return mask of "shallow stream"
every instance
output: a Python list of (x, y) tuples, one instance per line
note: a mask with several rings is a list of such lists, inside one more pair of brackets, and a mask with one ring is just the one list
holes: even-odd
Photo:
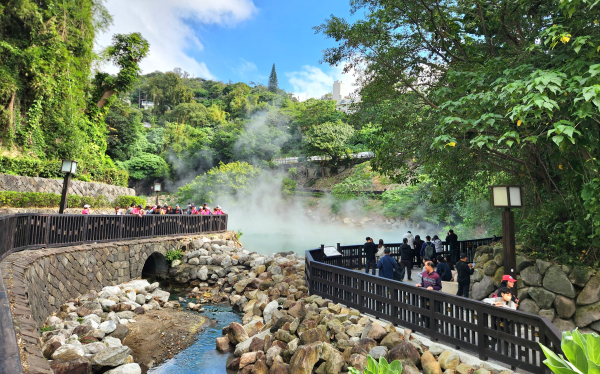
[(223, 328), (233, 322), (241, 322), (241, 315), (234, 312), (230, 307), (222, 305), (204, 305), (205, 312), (202, 315), (217, 323), (207, 324), (203, 332), (200, 333), (197, 340), (192, 345), (161, 365), (151, 369), (147, 373), (156, 374), (227, 374), (226, 365), (227, 361), (230, 357), (231, 353), (221, 353), (216, 350), (216, 338), (221, 337)]

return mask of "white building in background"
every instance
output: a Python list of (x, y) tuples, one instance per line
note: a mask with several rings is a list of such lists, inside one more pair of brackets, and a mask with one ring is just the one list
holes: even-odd
[(152, 108), (154, 107), (154, 103), (152, 101), (146, 100), (141, 100), (140, 107), (147, 110), (147, 109)]
[(336, 102), (336, 109), (344, 112), (348, 113), (353, 110), (351, 108), (352, 104), (360, 102), (360, 98), (353, 98), (349, 96), (345, 90), (345, 87), (342, 81), (335, 81), (333, 87), (333, 93), (332, 97)]

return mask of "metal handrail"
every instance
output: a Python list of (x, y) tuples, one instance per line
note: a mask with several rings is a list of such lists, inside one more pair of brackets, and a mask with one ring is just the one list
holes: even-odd
[(88, 215), (62, 214), (40, 214), (27, 213), (4, 216), (0, 217), (0, 261), (10, 254), (21, 250), (45, 248), (92, 243), (149, 238), (174, 235), (215, 233), (227, 230), (228, 215), (145, 215), (141, 216), (133, 215)]
[[(350, 256), (340, 260), (334, 259), (339, 266), (328, 263), (322, 248), (307, 251), (305, 256), (307, 284), (311, 295), (318, 295), (359, 311), (427, 335), (434, 341), (438, 340), (445, 343), (477, 353), (481, 360), (493, 359), (516, 368), (535, 373), (545, 373), (546, 369), (542, 363), (544, 356), (538, 343), (542, 343), (557, 353), (561, 353), (561, 335), (557, 328), (546, 318), (541, 316), (494, 306), (479, 301), (415, 287), (401, 282), (367, 274), (351, 269), (364, 267), (360, 261), (353, 262)], [(344, 246), (349, 249), (363, 246)]]

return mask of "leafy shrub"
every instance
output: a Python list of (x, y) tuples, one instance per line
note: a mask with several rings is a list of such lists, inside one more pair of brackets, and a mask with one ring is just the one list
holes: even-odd
[(169, 264), (176, 260), (179, 260), (182, 256), (183, 253), (182, 250), (169, 250), (166, 254), (165, 258), (166, 260)]
[(117, 198), (112, 205), (114, 207), (118, 206), (121, 207), (128, 207), (132, 204), (146, 206), (147, 202), (145, 198), (136, 196), (132, 196), (122, 195)]
[[(367, 364), (364, 369), (364, 374), (402, 374), (402, 365), (400, 361), (396, 360), (389, 364), (385, 358), (381, 357), (378, 362), (373, 359), (369, 354), (367, 357)], [(350, 366), (349, 371), (350, 374), (361, 374), (360, 371)]]
[(363, 163), (355, 168), (354, 173), (342, 181), (342, 182), (335, 185), (332, 191), (333, 195), (338, 199), (343, 200), (349, 200), (357, 196), (357, 192), (369, 190), (372, 184), (372, 179), (373, 175), (367, 163)]
[[(0, 191), (0, 206), (19, 208), (28, 208), (32, 207), (43, 208), (49, 208), (60, 206), (61, 195), (52, 193), (30, 192)], [(132, 203), (146, 205), (146, 199), (134, 196), (119, 196), (111, 205), (105, 196), (93, 197), (87, 196), (69, 195), (67, 204), (68, 208), (79, 208), (88, 203), (93, 208), (100, 208), (120, 206), (124, 207), (128, 206)]]
[(40, 333), (43, 333), (48, 331), (52, 331), (52, 327), (49, 326), (45, 326), (40, 329)]
[[(60, 172), (61, 164), (61, 160), (43, 160), (31, 158), (17, 158), (0, 156), (0, 173), (5, 174), (47, 178), (58, 178), (62, 179), (65, 175)], [(129, 176), (128, 171), (116, 168), (112, 162), (99, 162), (92, 165), (87, 165), (81, 162), (78, 166), (78, 172), (74, 177), (79, 180), (88, 181), (93, 181), (121, 186), (127, 186)]]
[(130, 177), (137, 180), (141, 180), (146, 178), (163, 177), (167, 176), (169, 173), (169, 166), (165, 160), (160, 156), (148, 153), (142, 153), (124, 162), (117, 163), (129, 172)]
[(282, 189), (282, 196), (285, 198), (291, 197), (295, 194), (297, 187), (297, 182), (289, 178), (285, 177), (283, 180)]
[(244, 234), (243, 233), (241, 229), (237, 229), (239, 230), (235, 231), (236, 238), (239, 242), (240, 237)]
[(577, 329), (572, 332), (563, 332), (561, 346), (562, 350), (568, 360), (567, 362), (564, 357), (560, 357), (551, 350), (540, 343), (540, 345), (547, 359), (542, 362), (556, 374), (575, 374), (600, 373), (600, 336), (597, 334), (581, 334)]
[(297, 177), (298, 173), (297, 167), (293, 167), (288, 170), (289, 177), (292, 179), (295, 179)]

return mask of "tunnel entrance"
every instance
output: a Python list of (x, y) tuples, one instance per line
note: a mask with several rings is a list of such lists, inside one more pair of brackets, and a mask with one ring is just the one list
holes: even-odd
[(167, 271), (167, 266), (165, 258), (161, 253), (155, 252), (147, 258), (142, 271), (142, 279), (166, 279)]

